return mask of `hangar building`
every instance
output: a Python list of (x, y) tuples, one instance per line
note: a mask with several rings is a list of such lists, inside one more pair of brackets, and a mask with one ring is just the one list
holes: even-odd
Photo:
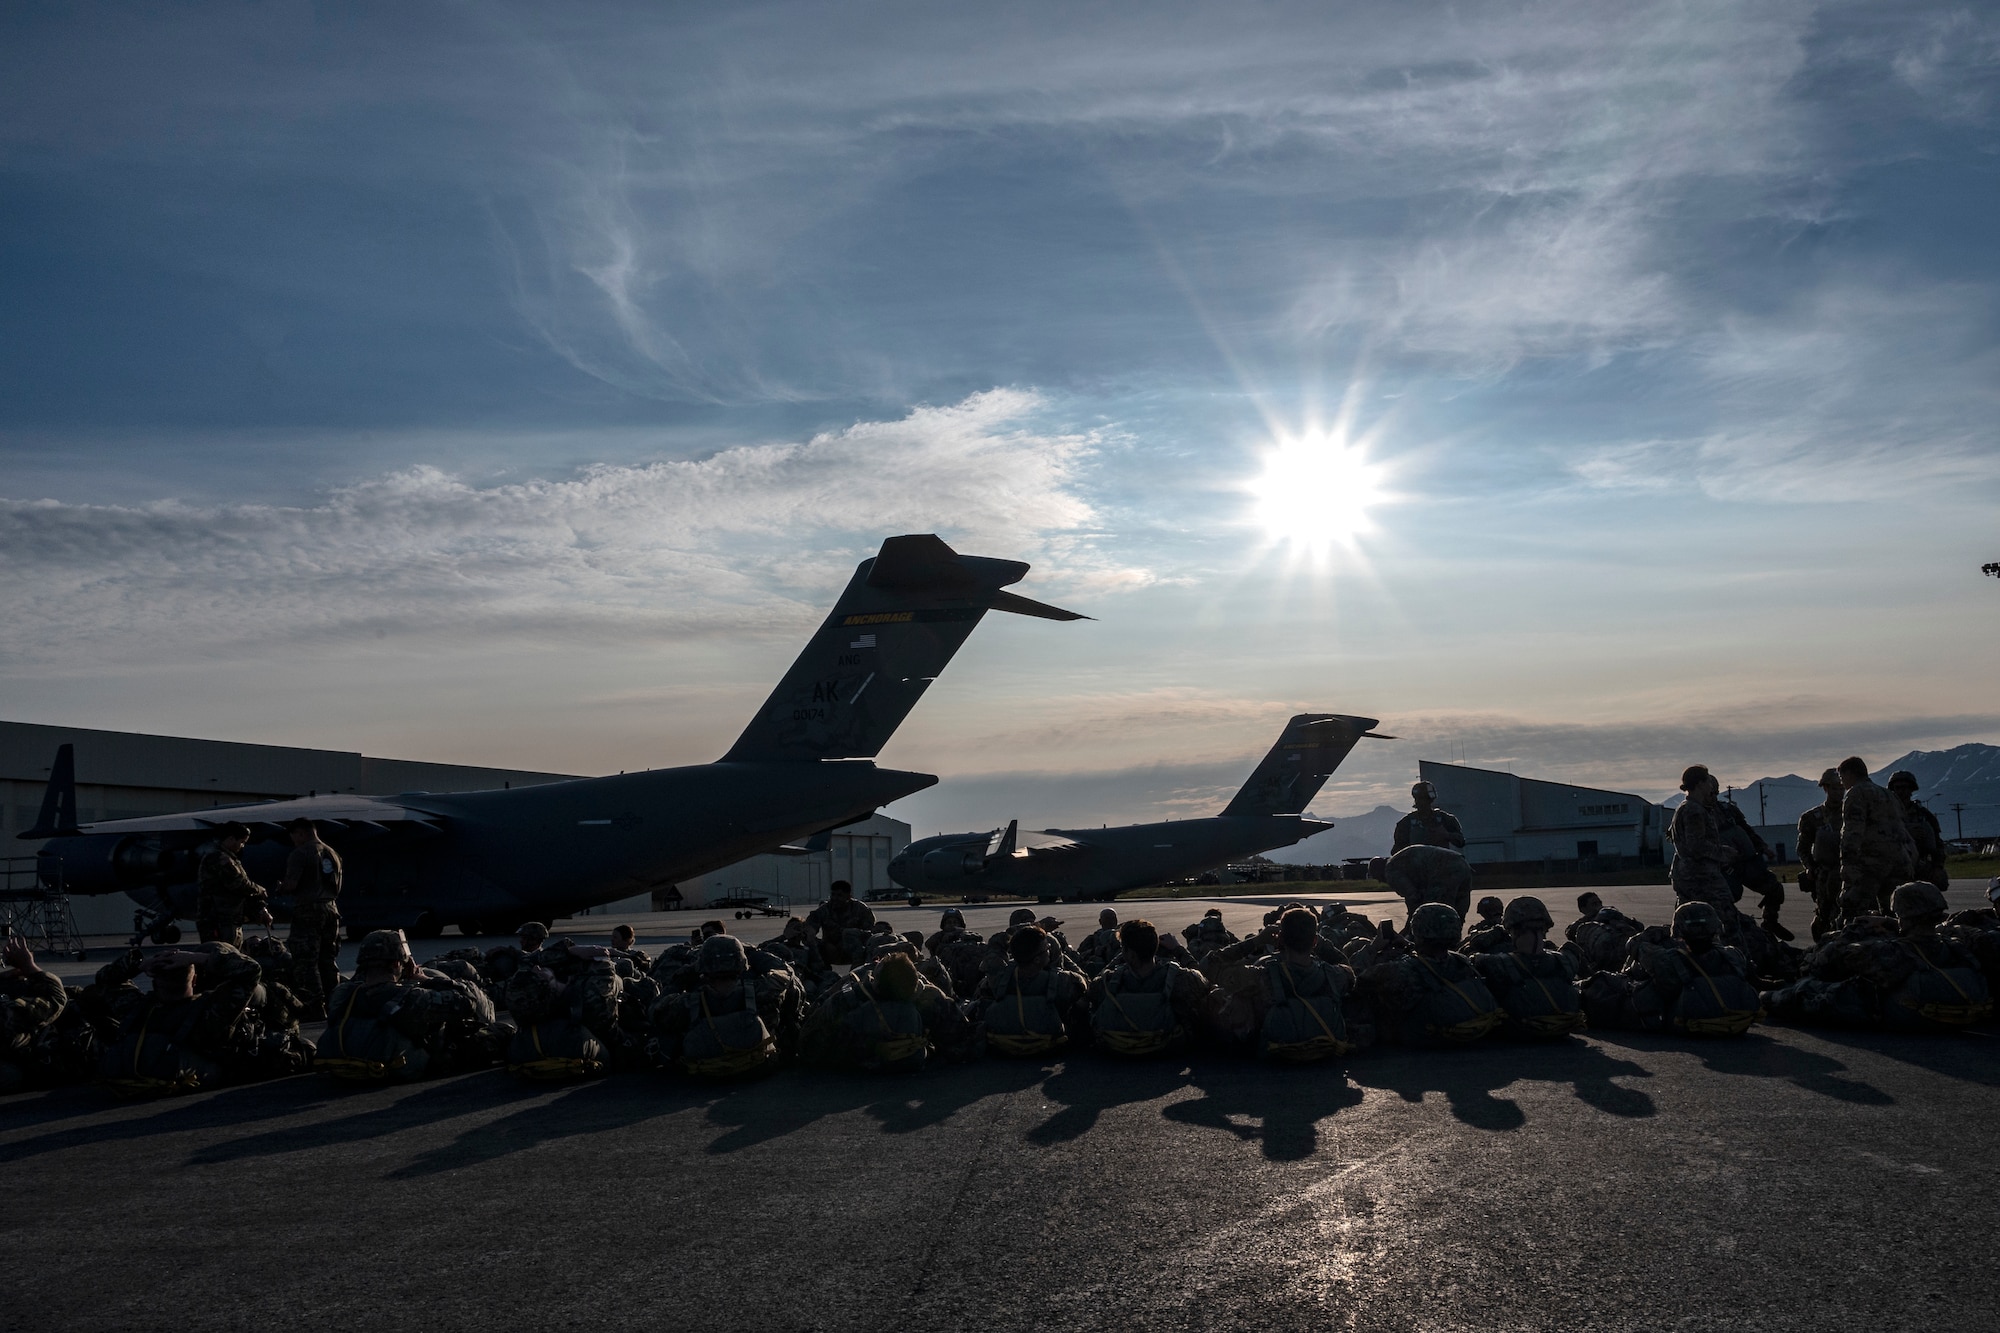
[(1551, 860), (1588, 862), (1613, 857), (1658, 862), (1669, 812), (1637, 795), (1521, 777), (1512, 773), (1420, 760), (1420, 777), (1436, 786), (1438, 804), (1459, 819), (1467, 840), (1466, 855), (1473, 864)]

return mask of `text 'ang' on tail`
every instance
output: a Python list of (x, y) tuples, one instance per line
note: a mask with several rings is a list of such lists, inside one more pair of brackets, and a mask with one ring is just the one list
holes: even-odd
[(829, 616), (723, 760), (747, 761), (873, 758), (989, 609), (1057, 620), (1089, 618), (1003, 591), (1028, 573), (1028, 563), (958, 554), (934, 534), (889, 537), (874, 558), (861, 562)]
[(1303, 811), (1362, 736), (1370, 735), (1378, 720), (1338, 714), (1303, 714), (1292, 717), (1279, 739), (1224, 810), (1223, 816), (1297, 815)]

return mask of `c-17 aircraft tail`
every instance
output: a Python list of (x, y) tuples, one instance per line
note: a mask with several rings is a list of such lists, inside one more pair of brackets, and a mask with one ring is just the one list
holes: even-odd
[(1337, 714), (1303, 714), (1292, 717), (1278, 740), (1222, 812), (1223, 816), (1296, 815), (1302, 813), (1361, 737), (1373, 735), (1378, 720)]
[(888, 537), (877, 555), (860, 563), (832, 611), (728, 753), (724, 762), (874, 758), (989, 609), (1065, 621), (1089, 618), (1004, 591), (1027, 574), (1027, 563), (958, 554), (936, 535)]

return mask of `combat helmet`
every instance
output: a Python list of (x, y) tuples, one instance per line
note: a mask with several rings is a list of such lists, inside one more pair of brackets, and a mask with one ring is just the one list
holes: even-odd
[(538, 921), (530, 921), (520, 926), (515, 934), (524, 941), (532, 941), (537, 945), (549, 938), (550, 932), (549, 927)]
[(1905, 788), (1911, 791), (1917, 790), (1919, 786), (1918, 780), (1911, 770), (1898, 770), (1887, 780), (1886, 787), (1892, 791)]
[(1553, 930), (1554, 923), (1548, 910), (1540, 899), (1532, 896), (1521, 896), (1506, 904), (1502, 919), (1503, 926), (1510, 932), (1524, 928), (1534, 927), (1546, 930)]
[(956, 907), (945, 908), (940, 918), (939, 928), (943, 929), (953, 924), (958, 925), (961, 929), (965, 928), (966, 924), (962, 910)]
[(1503, 915), (1503, 904), (1501, 899), (1492, 895), (1488, 895), (1481, 898), (1475, 906), (1475, 910), (1482, 919), (1489, 920)]
[(1410, 914), (1407, 928), (1411, 937), (1419, 942), (1452, 944), (1458, 942), (1462, 923), (1458, 912), (1445, 903), (1426, 903), (1419, 906)]
[(1891, 898), (1891, 910), (1900, 923), (1920, 925), (1927, 921), (1944, 918), (1948, 910), (1943, 895), (1933, 883), (1915, 881), (1896, 887)]
[(357, 949), (356, 970), (363, 972), (390, 971), (407, 951), (407, 943), (401, 930), (383, 929), (367, 933)]
[(1720, 915), (1714, 906), (1704, 902), (1695, 901), (1681, 904), (1676, 910), (1673, 920), (1673, 934), (1691, 942), (1696, 939), (1711, 941), (1721, 933), (1723, 924)]
[(699, 946), (696, 962), (698, 972), (703, 976), (741, 975), (748, 970), (747, 954), (740, 940), (726, 934), (710, 935)]
[(1032, 908), (1021, 907), (1013, 910), (1010, 914), (1008, 922), (1009, 929), (1026, 924), (1034, 924), (1037, 916)]

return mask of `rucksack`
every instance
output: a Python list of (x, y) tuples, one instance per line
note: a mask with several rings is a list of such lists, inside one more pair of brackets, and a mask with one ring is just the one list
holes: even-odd
[(742, 1006), (722, 1014), (714, 1013), (706, 984), (699, 987), (691, 997), (701, 1012), (683, 1039), (680, 1064), (685, 1072), (699, 1077), (716, 1078), (740, 1077), (772, 1067), (778, 1057), (775, 1037), (763, 1020), (757, 1006), (754, 980), (746, 975), (742, 982)]
[[(1432, 1040), (1455, 1044), (1472, 1042), (1485, 1037), (1504, 1020), (1504, 1014), (1485, 983), (1475, 974), (1453, 981), (1420, 953), (1413, 952), (1407, 957), (1420, 968), (1417, 974), (1423, 980), (1426, 994), (1423, 1034)], [(1470, 967), (1459, 955), (1447, 955), (1447, 966), (1455, 960), (1470, 972)]]
[(133, 1099), (188, 1094), (219, 1081), (223, 1070), (218, 1062), (189, 1048), (186, 1042), (201, 1018), (201, 1000), (186, 1002), (181, 1013), (168, 1013), (162, 1023), (163, 1004), (148, 994), (122, 1023), (118, 1041), (100, 1055), (98, 1081), (118, 1096)]
[(1690, 951), (1682, 950), (1679, 956), (1696, 972), (1696, 979), (1682, 988), (1668, 1016), (1668, 1025), (1674, 1030), (1694, 1035), (1739, 1036), (1764, 1015), (1757, 989), (1731, 968), (1704, 969)]
[(1957, 965), (1938, 966), (1920, 945), (1906, 941), (1905, 951), (1919, 962), (1917, 968), (1904, 983), (1883, 1000), (1882, 1021), (1891, 1026), (1921, 1029), (1960, 1028), (1987, 1018), (1994, 1009), (1985, 976), (1976, 968)]
[(1505, 1011), (1505, 1023), (1522, 1035), (1538, 1037), (1560, 1037), (1588, 1026), (1576, 986), (1563, 976), (1543, 977), (1512, 951), (1487, 955), (1477, 964)]
[(1029, 995), (1021, 991), (1017, 969), (1009, 964), (1003, 971), (998, 998), (988, 1004), (985, 1013), (985, 1030), (988, 1043), (1003, 1054), (1018, 1056), (1034, 1056), (1047, 1054), (1066, 1046), (1067, 1036), (1060, 1015), (1045, 992), (1054, 979), (1052, 974), (1043, 972), (1043, 992)]
[(1092, 1013), (1091, 1021), (1095, 1042), (1109, 1053), (1133, 1057), (1148, 1056), (1164, 1052), (1187, 1037), (1170, 1000), (1176, 965), (1168, 963), (1158, 965), (1158, 987), (1133, 988), (1122, 983), (1140, 981), (1123, 968), (1103, 978), (1103, 999)]
[[(1263, 967), (1271, 990), (1271, 1005), (1266, 1014), (1259, 1040), (1259, 1053), (1269, 1059), (1290, 1063), (1308, 1063), (1351, 1052), (1341, 1000), (1329, 984), (1311, 995), (1302, 994), (1299, 982), (1282, 956), (1267, 960)], [(1319, 977), (1322, 969), (1309, 969), (1308, 977)]]
[(397, 992), (393, 985), (352, 986), (345, 1003), (335, 1008), (319, 1041), (315, 1066), (339, 1080), (361, 1083), (379, 1083), (420, 1078), (428, 1063), (428, 1054), (422, 1046), (394, 1028), (383, 1013)]
[(507, 1071), (533, 1082), (563, 1082), (604, 1074), (608, 1066), (608, 1053), (587, 1027), (569, 1017), (558, 1017), (523, 1025), (512, 1038), (507, 1055)]
[(855, 973), (849, 979), (866, 1002), (843, 1016), (841, 1022), (856, 1039), (861, 1050), (866, 1052), (859, 1061), (864, 1070), (880, 1072), (916, 1070), (924, 1066), (928, 1056), (929, 1042), (922, 1013), (913, 1001), (880, 998), (870, 991), (862, 975)]

